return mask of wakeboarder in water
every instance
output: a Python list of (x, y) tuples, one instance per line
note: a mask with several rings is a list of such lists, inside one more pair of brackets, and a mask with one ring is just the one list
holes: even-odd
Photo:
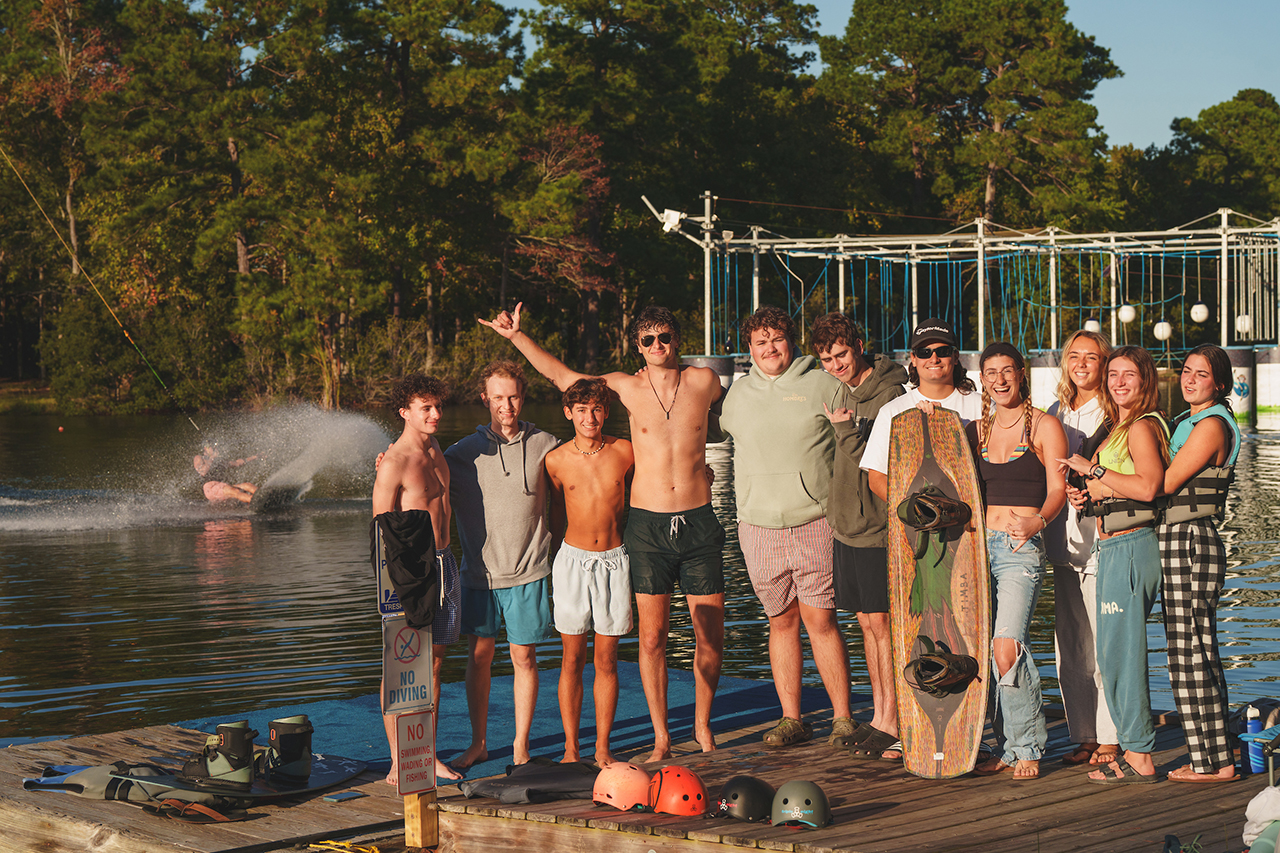
[(248, 482), (243, 482), (233, 485), (228, 482), (234, 469), (239, 468), (259, 458), (258, 455), (232, 460), (226, 460), (221, 457), (216, 444), (205, 444), (201, 453), (193, 457), (193, 467), (204, 480), (203, 491), (206, 498), (211, 502), (219, 502), (233, 500), (248, 504), (257, 490), (257, 486)]

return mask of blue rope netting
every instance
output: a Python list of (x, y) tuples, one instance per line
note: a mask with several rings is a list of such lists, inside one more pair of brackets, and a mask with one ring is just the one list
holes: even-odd
[[(1118, 304), (1129, 304), (1138, 312), (1134, 322), (1124, 325), (1124, 340), (1181, 353), (1188, 350), (1188, 287), (1193, 275), (1199, 291), (1202, 260), (1218, 261), (1216, 249), (1192, 249), (1186, 241), (1179, 251), (1121, 253), (1084, 249), (1059, 253), (1057, 306), (1050, 305), (1046, 251), (1015, 251), (987, 255), (985, 339), (1007, 340), (1026, 353), (1050, 348), (1050, 317), (1055, 308), (1060, 319), (1059, 342), (1092, 317), (1101, 321), (1110, 309), (1111, 271), (1115, 273)], [(902, 256), (870, 256), (849, 259), (846, 313), (858, 322), (877, 351), (905, 350), (911, 333), (913, 262)], [(937, 316), (954, 325), (963, 345), (976, 346), (976, 339), (966, 339), (965, 328), (973, 307), (962, 300), (966, 269), (972, 286), (976, 277), (975, 259), (914, 260), (917, 284), (915, 315), (920, 319)], [(806, 325), (821, 313), (837, 309), (831, 278), (832, 262), (843, 264), (845, 260), (827, 256), (808, 279), (800, 277), (791, 257), (769, 254), (775, 281), (785, 292), (786, 309), (799, 325)], [(738, 254), (717, 253), (712, 263), (713, 341), (717, 349), (745, 351), (738, 324), (748, 308)], [(1167, 343), (1154, 339), (1154, 324), (1169, 321), (1181, 334)], [(857, 276), (856, 261), (861, 264), (861, 282)]]

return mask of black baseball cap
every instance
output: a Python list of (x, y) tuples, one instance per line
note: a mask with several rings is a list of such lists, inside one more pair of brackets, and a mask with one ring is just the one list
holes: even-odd
[(937, 342), (957, 347), (958, 343), (954, 332), (949, 324), (940, 318), (930, 318), (922, 321), (914, 328), (909, 343), (909, 350), (924, 344)]

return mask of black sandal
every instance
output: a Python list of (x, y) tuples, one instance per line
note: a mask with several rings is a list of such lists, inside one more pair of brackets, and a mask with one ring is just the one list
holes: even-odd
[(904, 677), (911, 687), (933, 696), (942, 697), (963, 691), (978, 674), (978, 662), (973, 656), (953, 654), (944, 642), (940, 641), (936, 643), (927, 637), (919, 634), (918, 639), (925, 651), (904, 667)]

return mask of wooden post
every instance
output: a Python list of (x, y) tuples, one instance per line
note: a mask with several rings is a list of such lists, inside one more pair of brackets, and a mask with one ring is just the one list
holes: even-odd
[(412, 848), (437, 847), (439, 843), (439, 813), (436, 807), (437, 795), (436, 789), (404, 796), (405, 840), (406, 846)]

